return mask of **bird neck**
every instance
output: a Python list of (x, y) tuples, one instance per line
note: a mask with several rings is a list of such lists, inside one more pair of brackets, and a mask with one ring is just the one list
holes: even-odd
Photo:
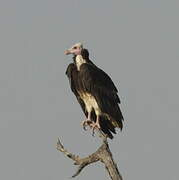
[(80, 66), (84, 63), (86, 63), (86, 60), (84, 59), (83, 58), (81, 55), (77, 55), (75, 59), (75, 63), (77, 67), (77, 70), (80, 71)]

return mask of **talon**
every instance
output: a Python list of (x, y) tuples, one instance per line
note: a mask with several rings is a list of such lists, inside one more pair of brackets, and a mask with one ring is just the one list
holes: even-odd
[(86, 121), (84, 121), (80, 124), (82, 124), (84, 130), (86, 131), (87, 130), (86, 127)]
[(86, 125), (84, 120), (82, 123), (82, 125), (84, 130), (86, 131)]
[(86, 131), (87, 130), (85, 125), (83, 125), (83, 129)]
[(92, 121), (87, 119), (88, 120), (84, 120), (82, 123), (83, 128), (86, 132), (87, 129), (86, 128), (87, 126), (91, 126)]
[(100, 130), (100, 125), (97, 123), (93, 123), (93, 125), (92, 123), (90, 127), (92, 128), (92, 135), (93, 137), (95, 133), (95, 129)]
[(83, 129), (86, 131), (87, 130), (85, 125), (84, 127), (83, 125)]
[(94, 138), (95, 132), (95, 128), (93, 126), (92, 131), (92, 135)]

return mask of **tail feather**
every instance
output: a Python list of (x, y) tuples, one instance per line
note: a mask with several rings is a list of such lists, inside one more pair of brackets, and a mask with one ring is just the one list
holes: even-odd
[(99, 120), (102, 132), (108, 136), (108, 137), (112, 139), (113, 137), (112, 133), (116, 134), (116, 132), (115, 128), (112, 123), (108, 120), (109, 119), (103, 116), (101, 116), (100, 118), (100, 122)]
[[(101, 129), (101, 130), (105, 135), (111, 139), (113, 139), (113, 134), (116, 134), (116, 132), (115, 128), (117, 127), (121, 129), (122, 131), (122, 120), (117, 120), (117, 121), (113, 118), (107, 114), (105, 113), (101, 115), (99, 121)], [(95, 110), (92, 110), (91, 114), (91, 118), (95, 123), (96, 121), (96, 115), (94, 111)]]
[(111, 139), (113, 139), (113, 136), (108, 126), (108, 125), (107, 121), (102, 122), (104, 123), (100, 123), (101, 129), (104, 134)]

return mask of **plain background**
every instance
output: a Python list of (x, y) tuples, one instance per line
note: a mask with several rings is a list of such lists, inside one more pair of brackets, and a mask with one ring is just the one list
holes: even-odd
[[(90, 52), (90, 57), (95, 63), (109, 74), (118, 88), (120, 97), (122, 102), (121, 106), (125, 119), (124, 129), (122, 133), (118, 133), (110, 144), (116, 162), (125, 180), (151, 180), (178, 180), (179, 160), (178, 154), (179, 150), (178, 138), (179, 97), (178, 71), (179, 67), (179, 5), (178, 0), (106, 0), (100, 1), (92, 0), (0, 0), (0, 179), (5, 180), (54, 180), (67, 180), (76, 170), (71, 161), (56, 150), (56, 141), (59, 136), (66, 147), (69, 151), (85, 156), (95, 151), (100, 143), (97, 137), (92, 137), (90, 131), (84, 131), (80, 124), (84, 116), (75, 98), (70, 89), (65, 73), (67, 65), (72, 61), (70, 56), (64, 56), (64, 50), (81, 41)], [(101, 163), (97, 163), (86, 168), (77, 179), (110, 179)]]

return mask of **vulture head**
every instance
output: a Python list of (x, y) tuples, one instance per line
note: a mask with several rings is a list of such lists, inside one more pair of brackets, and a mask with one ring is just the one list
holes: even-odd
[(67, 55), (72, 54), (78, 56), (76, 55), (81, 55), (81, 50), (82, 52), (83, 47), (82, 43), (77, 43), (74, 45), (69, 49), (65, 51), (65, 55)]
[(82, 59), (89, 59), (89, 53), (87, 49), (83, 48), (83, 44), (81, 43), (77, 43), (74, 45), (69, 49), (65, 51), (65, 55), (67, 55), (71, 54), (75, 56), (80, 55), (84, 58)]

